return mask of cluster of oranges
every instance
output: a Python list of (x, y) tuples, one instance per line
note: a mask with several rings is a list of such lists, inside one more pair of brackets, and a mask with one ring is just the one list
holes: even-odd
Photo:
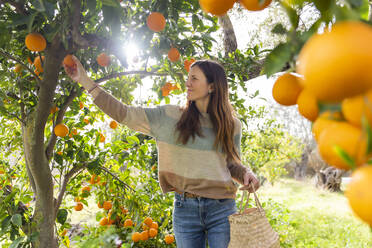
[(334, 167), (345, 170), (356, 169), (353, 174), (351, 183), (347, 187), (346, 195), (353, 210), (363, 220), (372, 225), (372, 191), (368, 190), (372, 187), (372, 167), (366, 163), (372, 156), (368, 146), (371, 140), (372, 112), (372, 56), (372, 48), (369, 43), (372, 38), (372, 26), (356, 21), (345, 21), (337, 23), (330, 29), (321, 34), (315, 34), (309, 39), (300, 52), (297, 62), (297, 74), (287, 73), (278, 78), (273, 87), (273, 97), (279, 103), (286, 106), (297, 104), (300, 114), (312, 122), (312, 130), (321, 156), (325, 162)]
[(173, 84), (169, 82), (167, 82), (167, 83), (163, 85), (161, 89), (162, 93), (162, 96), (167, 96), (169, 95), (170, 91), (174, 90), (178, 90), (180, 89), (177, 84)]
[(245, 8), (248, 10), (253, 11), (257, 11), (262, 10), (268, 6), (272, 1), (273, 0), (219, 0), (199, 0), (199, 3), (202, 9), (206, 12), (212, 14), (216, 16), (222, 16), (226, 14), (230, 9), (232, 9), (235, 3), (238, 2)]

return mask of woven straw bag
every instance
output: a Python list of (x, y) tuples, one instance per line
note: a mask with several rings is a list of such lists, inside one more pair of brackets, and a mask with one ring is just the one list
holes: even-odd
[(228, 248), (280, 248), (279, 236), (272, 228), (259, 201), (257, 196), (254, 191), (254, 195), (256, 206), (256, 208), (247, 208), (248, 203), (250, 195), (250, 192), (248, 195), (243, 212), (243, 205), (244, 193), (242, 196), (242, 206), (239, 213), (234, 214), (229, 216), (230, 228), (230, 242)]

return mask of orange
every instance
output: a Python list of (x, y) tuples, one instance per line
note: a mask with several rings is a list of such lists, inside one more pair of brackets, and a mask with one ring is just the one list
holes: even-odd
[(159, 32), (163, 30), (164, 29), (166, 24), (166, 20), (164, 16), (161, 13), (157, 12), (153, 12), (147, 17), (147, 21), (146, 22), (149, 29), (155, 32)]
[(82, 120), (87, 124), (91, 123), (90, 122), (88, 118), (86, 117)]
[(174, 236), (170, 234), (166, 234), (164, 239), (166, 244), (172, 244), (174, 241)]
[(315, 121), (318, 116), (319, 113), (319, 109), (317, 101), (313, 95), (308, 91), (305, 89), (306, 90), (302, 90), (297, 100), (298, 110), (300, 114), (306, 118), (311, 121)]
[(274, 100), (280, 104), (287, 106), (293, 105), (297, 103), (297, 99), (302, 90), (302, 87), (299, 82), (297, 76), (291, 73), (286, 73), (278, 77), (273, 86), (272, 93)]
[(372, 227), (372, 189), (371, 191), (372, 185), (372, 166), (368, 165), (364, 165), (353, 172), (350, 183), (347, 186), (345, 194), (354, 213), (360, 218), (367, 223)]
[(99, 141), (101, 142), (105, 142), (105, 136), (101, 133), (99, 133), (100, 139)]
[(33, 63), (30, 57), (27, 57), (27, 59), (28, 63), (32, 65)]
[(67, 233), (67, 229), (65, 229), (61, 232), (61, 236), (65, 236)]
[(147, 230), (143, 231), (140, 233), (140, 239), (143, 241), (145, 241), (149, 239), (149, 231)]
[(83, 109), (84, 105), (84, 103), (83, 102), (79, 102), (79, 108), (82, 109)]
[(86, 186), (82, 188), (82, 193), (89, 193), (91, 189), (89, 186)]
[(297, 72), (305, 77), (302, 81), (305, 88), (311, 92), (319, 101), (324, 102), (336, 103), (341, 101), (345, 98), (354, 96), (365, 92), (372, 87), (372, 47), (369, 42), (372, 40), (372, 27), (359, 21), (346, 21), (337, 23), (332, 27), (331, 31), (327, 31), (322, 34), (315, 34), (308, 40), (300, 52), (298, 60)]
[(50, 114), (53, 114), (59, 110), (59, 108), (58, 107), (54, 105), (51, 109), (50, 112)]
[(157, 167), (156, 165), (153, 165), (151, 168), (152, 171), (156, 171)]
[(39, 71), (36, 69), (35, 68), (34, 72), (38, 77), (40, 75), (40, 71)]
[(63, 61), (63, 64), (67, 66), (68, 67), (76, 67), (76, 64), (72, 57), (72, 55), (68, 54), (70, 55), (66, 55)]
[(156, 229), (158, 229), (158, 223), (156, 222), (152, 222), (151, 226), (149, 227)]
[(139, 232), (135, 232), (132, 234), (132, 238), (133, 242), (139, 242), (141, 239), (141, 234)]
[(104, 217), (100, 220), (99, 225), (101, 226), (105, 226), (109, 224), (109, 221), (107, 217)]
[(77, 135), (78, 133), (77, 129), (75, 128), (74, 127), (71, 131), (72, 136), (73, 135)]
[(76, 212), (77, 211), (81, 211), (83, 208), (83, 204), (81, 202), (77, 202), (74, 208)]
[(65, 137), (69, 132), (69, 131), (68, 127), (64, 124), (60, 123), (61, 124), (57, 124), (54, 128), (54, 132), (56, 136), (61, 137)]
[(76, 202), (80, 202), (81, 198), (79, 197), (75, 197), (74, 200)]
[(148, 226), (144, 223), (142, 223), (142, 229), (145, 230), (149, 230), (149, 226)]
[(153, 221), (151, 217), (146, 217), (144, 221), (143, 222), (149, 227), (150, 227)]
[(367, 143), (361, 129), (354, 126), (344, 121), (340, 121), (332, 124), (325, 128), (321, 133), (319, 137), (318, 143), (318, 147), (320, 154), (324, 161), (333, 166), (337, 168), (347, 170), (351, 168), (335, 151), (335, 146), (342, 148), (355, 162), (356, 166), (362, 165), (366, 161), (366, 157)]
[(38, 72), (42, 73), (43, 71), (43, 66), (42, 66), (45, 61), (45, 56), (41, 56), (41, 60), (40, 61), (40, 56), (37, 56), (34, 61), (34, 65), (36, 68)]
[(210, 13), (210, 14), (218, 16), (222, 16), (226, 14), (233, 6), (234, 4), (237, 0), (199, 0), (199, 3), (204, 12)]
[(162, 96), (168, 96), (170, 91), (174, 88), (173, 87), (171, 83), (169, 82), (167, 82), (164, 86), (163, 85), (161, 89), (162, 93)]
[(105, 67), (109, 65), (110, 63), (110, 58), (107, 54), (103, 53), (102, 53), (98, 55), (96, 61), (97, 59), (98, 64), (103, 67)]
[(240, 4), (245, 8), (248, 10), (253, 11), (259, 11), (264, 9), (273, 1), (271, 0), (240, 0)]
[(190, 58), (192, 59), (186, 60), (184, 62), (184, 67), (187, 72), (189, 72), (190, 69), (192, 64), (196, 61), (194, 58)]
[(90, 179), (89, 182), (91, 184), (95, 184), (99, 182), (101, 178), (99, 177), (101, 176), (98, 176), (94, 174), (93, 174)]
[(172, 47), (168, 52), (168, 57), (171, 62), (177, 62), (175, 61), (179, 60), (180, 56), (180, 54), (177, 48)]
[(152, 238), (154, 237), (158, 234), (158, 230), (154, 228), (150, 228), (149, 231), (149, 237)]
[(366, 117), (370, 125), (372, 124), (372, 91), (369, 91), (365, 94), (359, 95), (349, 98), (345, 98), (342, 102), (341, 106), (343, 115), (348, 122), (359, 127), (362, 125), (362, 117)]
[[(331, 115), (329, 111), (326, 112), (322, 113), (315, 121), (312, 126), (312, 132), (316, 141), (318, 141), (321, 134), (323, 130), (327, 127), (340, 120), (341, 118), (341, 114), (339, 118), (333, 118), (329, 116)], [(331, 113), (334, 115), (340, 114), (339, 112), (335, 112), (335, 114)]]
[(37, 33), (31, 33), (27, 35), (25, 39), (25, 44), (28, 49), (32, 51), (39, 52), (43, 51), (46, 47), (46, 41), (44, 37), (41, 34)]
[(133, 222), (131, 219), (126, 219), (124, 223), (124, 227), (132, 227), (134, 223)]
[(20, 64), (16, 64), (14, 71), (16, 74), (21, 74), (22, 65)]
[(111, 127), (109, 128), (116, 129), (118, 125), (118, 123), (114, 120), (112, 120), (109, 125)]
[(112, 202), (110, 201), (105, 201), (103, 204), (103, 208), (106, 210), (110, 210), (112, 207)]
[(129, 212), (128, 209), (127, 209), (122, 206), (120, 206), (121, 211), (123, 214), (127, 214)]

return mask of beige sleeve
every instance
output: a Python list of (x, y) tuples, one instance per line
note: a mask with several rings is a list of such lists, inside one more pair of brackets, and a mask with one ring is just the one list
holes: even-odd
[(94, 102), (101, 110), (112, 118), (120, 123), (122, 123), (126, 116), (128, 106), (122, 103), (114, 97), (99, 87), (98, 86), (96, 90), (95, 88), (95, 92), (99, 91), (96, 97), (95, 96)]

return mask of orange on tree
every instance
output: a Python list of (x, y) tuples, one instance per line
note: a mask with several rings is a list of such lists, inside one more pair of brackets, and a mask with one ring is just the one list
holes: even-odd
[(168, 96), (170, 91), (174, 88), (173, 87), (171, 83), (169, 82), (166, 83), (166, 84), (162, 86), (161, 91), (162, 89), (162, 96)]
[(237, 0), (199, 0), (200, 7), (202, 8), (204, 12), (209, 13), (216, 16), (222, 16), (226, 14), (233, 6), (234, 4)]
[(158, 233), (158, 230), (154, 228), (150, 228), (149, 231), (149, 236), (150, 238), (154, 238)]
[(74, 207), (75, 211), (81, 211), (83, 208), (83, 204), (81, 202), (77, 202), (75, 206)]
[(34, 59), (34, 63), (33, 63), (36, 68), (40, 73), (44, 72), (43, 68), (43, 64), (45, 60), (45, 56), (41, 56), (41, 58), (40, 60), (40, 56), (38, 56)]
[(147, 21), (146, 22), (149, 29), (155, 32), (159, 32), (163, 30), (164, 29), (166, 24), (166, 20), (162, 13), (157, 12), (153, 12), (147, 17)]
[(31, 66), (33, 63), (30, 57), (27, 57), (27, 61)]
[(361, 219), (370, 225), (372, 229), (372, 189), (371, 191), (372, 185), (372, 165), (365, 165), (356, 169), (352, 174), (350, 183), (347, 186), (345, 194), (354, 213)]
[(101, 133), (99, 133), (100, 139), (99, 141), (101, 142), (105, 142), (105, 138), (106, 139), (104, 135)]
[(14, 71), (16, 74), (20, 74), (21, 73), (22, 65), (20, 64), (16, 64)]
[(302, 83), (305, 89), (312, 93), (320, 102), (335, 103), (342, 101), (345, 98), (364, 93), (372, 87), (372, 56), (372, 46), (369, 44), (372, 39), (372, 27), (359, 21), (343, 21), (335, 24), (330, 31), (326, 31), (322, 34), (315, 34), (308, 40), (300, 52), (298, 60), (297, 72), (304, 76)]
[(140, 239), (143, 241), (145, 241), (149, 239), (149, 231), (147, 230), (143, 231), (140, 233)]
[(189, 72), (191, 66), (196, 60), (193, 58), (189, 59), (186, 59), (184, 62), (184, 67), (187, 72)]
[(171, 62), (175, 62), (179, 60), (180, 56), (180, 54), (177, 48), (173, 47), (168, 51), (168, 57)]
[(81, 198), (79, 197), (75, 197), (74, 200), (76, 202), (80, 202)]
[(318, 147), (320, 154), (324, 161), (328, 163), (328, 164), (337, 168), (346, 170), (351, 169), (351, 166), (342, 158), (338, 154), (335, 149), (336, 146), (340, 148), (346, 152), (349, 157), (353, 159), (356, 166), (359, 166), (365, 163), (366, 161), (367, 142), (361, 129), (354, 126), (349, 123), (344, 121), (340, 121), (332, 124), (327, 127), (321, 132), (318, 142)]
[(372, 122), (372, 91), (368, 91), (367, 93), (344, 99), (341, 104), (342, 110), (343, 115), (346, 120), (352, 124), (358, 126), (362, 126), (362, 117), (365, 117), (368, 121), (371, 126)]
[(58, 107), (54, 105), (51, 109), (50, 112), (50, 114), (52, 114), (56, 113), (59, 109)]
[(100, 182), (101, 177), (94, 174), (93, 174), (90, 179), (89, 182), (91, 184), (95, 184)]
[(134, 224), (132, 220), (130, 219), (126, 219), (124, 222), (124, 227), (132, 227)]
[(56, 136), (60, 137), (64, 137), (69, 133), (69, 129), (65, 124), (61, 123), (59, 124), (57, 124), (54, 128), (54, 132)]
[(82, 109), (83, 109), (84, 105), (84, 103), (80, 101), (79, 104), (79, 108)]
[(109, 224), (109, 221), (107, 217), (104, 217), (100, 220), (99, 225), (101, 226), (105, 226)]
[(77, 129), (75, 128), (73, 128), (70, 133), (72, 135), (77, 135), (78, 133)]
[(158, 223), (156, 222), (152, 222), (151, 226), (149, 227), (156, 229), (158, 229)]
[(131, 237), (133, 242), (139, 242), (141, 239), (141, 234), (139, 232), (135, 232), (131, 235), (133, 236)]
[(127, 214), (129, 212), (128, 209), (124, 208), (126, 207), (120, 206), (121, 211), (123, 214)]
[(37, 69), (35, 69), (34, 72), (38, 77), (40, 75), (40, 71)]
[(89, 193), (91, 189), (89, 186), (84, 186), (86, 187), (83, 187), (81, 191), (83, 192), (81, 193)]
[(172, 244), (174, 241), (175, 240), (173, 235), (172, 234), (169, 234), (165, 235), (165, 236), (164, 240), (166, 244)]
[(302, 90), (302, 87), (299, 82), (299, 78), (295, 75), (292, 73), (286, 73), (278, 77), (273, 86), (272, 93), (274, 100), (280, 104), (287, 106), (294, 105), (296, 104), (297, 100), (298, 97)]
[(116, 129), (118, 125), (118, 123), (114, 120), (112, 120), (109, 125), (111, 127), (109, 128)]
[(153, 221), (151, 217), (146, 217), (144, 221), (142, 222), (145, 224), (149, 227), (150, 227)]
[(297, 104), (299, 113), (306, 118), (311, 121), (315, 121), (318, 116), (319, 112), (319, 109), (317, 100), (310, 92), (305, 89), (301, 91), (301, 92), (297, 99)]
[(111, 60), (109, 56), (105, 53), (102, 53), (98, 55), (96, 61), (97, 59), (97, 62), (100, 66), (105, 67), (109, 65), (110, 64), (110, 60)]
[(112, 202), (110, 201), (104, 201), (103, 206), (104, 209), (106, 210), (110, 210), (112, 207)]
[(61, 236), (65, 236), (67, 233), (67, 229), (65, 229), (61, 232)]
[(70, 55), (67, 55), (64, 57), (63, 64), (67, 66), (68, 67), (76, 67), (76, 64), (72, 57), (72, 55), (68, 54)]
[(90, 122), (89, 118), (86, 117), (83, 119), (84, 123), (89, 124)]
[(240, 4), (245, 8), (248, 10), (253, 11), (259, 11), (264, 9), (269, 6), (272, 1), (273, 0), (240, 0)]
[(31, 33), (26, 36), (25, 40), (25, 44), (28, 49), (35, 52), (39, 52), (43, 51), (46, 47), (46, 41), (44, 37), (40, 34), (35, 32), (36, 33)]
[(341, 120), (341, 114), (342, 113), (338, 112), (331, 113), (328, 111), (319, 115), (319, 116), (314, 122), (312, 126), (312, 132), (316, 141), (318, 141), (321, 134), (324, 129), (329, 126), (336, 122)]

